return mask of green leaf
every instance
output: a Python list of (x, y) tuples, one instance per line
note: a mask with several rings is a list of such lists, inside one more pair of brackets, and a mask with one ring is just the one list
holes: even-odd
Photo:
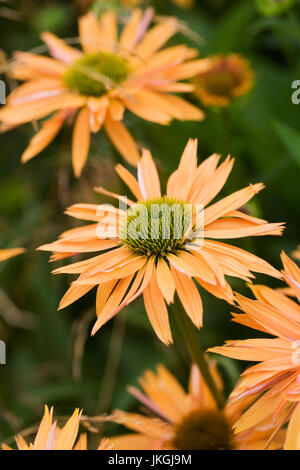
[(297, 164), (300, 166), (300, 131), (293, 128), (277, 120), (273, 120), (273, 127), (279, 138)]

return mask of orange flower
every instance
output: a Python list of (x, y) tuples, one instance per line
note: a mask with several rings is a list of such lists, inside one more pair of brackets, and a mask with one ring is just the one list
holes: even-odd
[(201, 100), (204, 105), (209, 106), (213, 105), (218, 106), (227, 106), (232, 99), (246, 94), (253, 87), (253, 72), (247, 60), (242, 56), (238, 54), (231, 54), (226, 56), (222, 55), (213, 56), (203, 60), (207, 67), (192, 81), (195, 85), (195, 90), (194, 94)]
[(24, 253), (24, 248), (13, 248), (9, 249), (1, 249), (0, 252), (0, 262), (8, 259), (18, 255)]
[[(93, 328), (92, 335), (122, 309), (142, 294), (149, 319), (158, 337), (166, 344), (173, 342), (166, 304), (172, 304), (176, 291), (187, 314), (199, 329), (202, 325), (202, 302), (197, 288), (193, 280), (217, 297), (233, 302), (233, 293), (224, 275), (232, 276), (247, 280), (254, 277), (251, 271), (263, 273), (276, 277), (281, 277), (280, 273), (265, 261), (239, 248), (221, 242), (214, 239), (239, 238), (254, 235), (280, 235), (283, 228), (281, 223), (270, 224), (263, 220), (252, 217), (239, 209), (264, 187), (261, 183), (249, 186), (205, 208), (223, 188), (232, 168), (233, 160), (229, 157), (217, 168), (220, 156), (214, 154), (197, 167), (197, 141), (191, 139), (186, 146), (178, 168), (168, 179), (166, 195), (162, 197), (158, 174), (150, 152), (145, 149), (138, 165), (138, 180), (121, 165), (116, 165), (116, 171), (131, 190), (138, 202), (128, 201), (129, 211), (108, 205), (78, 204), (68, 207), (67, 214), (78, 219), (89, 220), (95, 223), (70, 230), (62, 234), (59, 240), (41, 247), (39, 249), (54, 252), (53, 261), (80, 253), (97, 253), (95, 257), (57, 269), (54, 273), (71, 273), (80, 275), (61, 300), (60, 309), (68, 306), (98, 285), (96, 305), (98, 318)], [(126, 198), (97, 187), (98, 191), (124, 202)], [(98, 253), (106, 250), (104, 254)]]
[(197, 54), (195, 50), (182, 45), (162, 49), (165, 43), (176, 33), (178, 24), (176, 18), (167, 18), (146, 32), (154, 11), (150, 8), (143, 14), (140, 9), (134, 9), (118, 40), (117, 33), (117, 18), (115, 13), (111, 11), (104, 12), (99, 21), (92, 12), (80, 18), (79, 23), (80, 40), (83, 52), (68, 45), (49, 32), (42, 33), (42, 38), (48, 47), (52, 58), (24, 52), (15, 52), (16, 61), (11, 72), (17, 78), (26, 82), (12, 92), (7, 101), (9, 103), (0, 110), (0, 118), (4, 130), (51, 115), (49, 119), (43, 121), (41, 129), (33, 138), (22, 156), (22, 161), (26, 162), (39, 153), (55, 138), (65, 121), (69, 122), (76, 118), (74, 126), (72, 146), (72, 159), (75, 176), (79, 176), (86, 162), (90, 145), (90, 132), (96, 133), (103, 127), (115, 147), (129, 163), (136, 165), (139, 155), (136, 143), (122, 122), (125, 109), (148, 121), (166, 125), (174, 118), (181, 120), (203, 120), (203, 112), (188, 102), (172, 94), (174, 92), (191, 92), (194, 86), (180, 81), (193, 77), (203, 69), (202, 60), (193, 60)]
[[(148, 369), (141, 378), (140, 383), (144, 393), (131, 386), (129, 390), (155, 417), (150, 417), (135, 413), (129, 413), (117, 410), (108, 418), (125, 426), (135, 433), (110, 438), (115, 450), (209, 450), (238, 449), (243, 450), (264, 449), (273, 428), (269, 422), (264, 422), (247, 432), (234, 436), (232, 426), (243, 410), (239, 407), (227, 404), (223, 411), (219, 410), (196, 365), (192, 366), (189, 383), (188, 393), (187, 394), (174, 376), (163, 366), (159, 364), (156, 374)], [(210, 363), (210, 369), (221, 390), (222, 382), (213, 363)], [(283, 433), (279, 433), (271, 448), (281, 448), (283, 443)]]
[[(86, 434), (81, 434), (76, 444), (75, 443), (78, 433), (80, 419), (82, 412), (76, 409), (71, 417), (61, 430), (58, 426), (55, 420), (53, 423), (53, 407), (49, 410), (47, 406), (45, 406), (44, 415), (39, 426), (36, 436), (33, 443), (28, 444), (20, 433), (15, 439), (19, 451), (20, 450), (87, 450), (87, 438)], [(108, 450), (112, 448), (107, 439), (103, 439), (99, 445), (98, 450)], [(2, 450), (12, 450), (12, 448), (5, 444), (2, 444)]]
[[(300, 388), (299, 384), (300, 362), (300, 305), (279, 291), (259, 285), (250, 287), (255, 295), (256, 301), (237, 294), (238, 305), (245, 314), (234, 314), (234, 321), (255, 329), (276, 336), (272, 338), (251, 339), (240, 341), (231, 341), (224, 346), (211, 349), (211, 351), (233, 358), (250, 361), (260, 362), (244, 372), (240, 381), (231, 395), (231, 401), (235, 402), (257, 394), (263, 394), (235, 424), (237, 432), (243, 431), (254, 425), (260, 419), (272, 416), (279, 429), (293, 415), (300, 400)], [(284, 279), (300, 302), (300, 269), (283, 252), (282, 257), (284, 268)], [(299, 421), (299, 408), (296, 417), (291, 422), (292, 429)]]

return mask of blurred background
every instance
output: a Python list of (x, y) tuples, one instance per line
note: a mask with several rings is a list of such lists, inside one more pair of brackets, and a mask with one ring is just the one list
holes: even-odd
[[(78, 202), (100, 202), (105, 201), (93, 192), (93, 187), (103, 185), (113, 192), (123, 192), (124, 188), (114, 173), (114, 165), (121, 160), (103, 133), (93, 136), (89, 160), (79, 181), (72, 176), (71, 159), (71, 128), (66, 127), (43, 153), (25, 165), (20, 164), (20, 156), (35, 131), (31, 124), (1, 135), (0, 194), (0, 248), (24, 246), (27, 253), (0, 264), (0, 338), (7, 344), (7, 365), (0, 365), (0, 442), (41, 419), (43, 403), (55, 406), (55, 415), (69, 415), (77, 405), (90, 415), (106, 412), (118, 407), (128, 410), (137, 410), (137, 404), (126, 391), (127, 385), (136, 383), (143, 370), (163, 361), (185, 385), (190, 364), (184, 348), (176, 339), (174, 347), (167, 348), (157, 339), (149, 325), (141, 299), (137, 301), (105, 326), (94, 338), (90, 337), (91, 325), (95, 318), (95, 291), (63, 311), (56, 312), (59, 301), (72, 279), (65, 275), (51, 276), (52, 265), (48, 263), (48, 254), (34, 251), (39, 245), (52, 241), (63, 231), (73, 226), (73, 221), (62, 213), (68, 205)], [(283, 238), (259, 237), (235, 243), (272, 263), (275, 267), (280, 268), (280, 253), (283, 248), (289, 255), (300, 241), (299, 185), (300, 167), (300, 107), (291, 102), (292, 82), (300, 78), (300, 1), (268, 0), (198, 0), (189, 8), (180, 8), (179, 1), (158, 0), (141, 4), (154, 4), (158, 15), (176, 15), (181, 21), (181, 30), (171, 43), (184, 42), (198, 49), (202, 57), (218, 54), (240, 53), (249, 61), (254, 75), (252, 90), (223, 107), (199, 105), (205, 110), (206, 118), (202, 123), (176, 122), (167, 127), (149, 123), (127, 113), (126, 123), (138, 142), (151, 150), (157, 161), (162, 181), (175, 169), (188, 137), (199, 137), (199, 160), (217, 152), (225, 156), (229, 153), (236, 158), (234, 169), (221, 195), (226, 195), (243, 187), (249, 183), (264, 182), (267, 188), (246, 208), (250, 213), (273, 222), (288, 222)], [(39, 36), (42, 31), (49, 30), (63, 38), (77, 36), (77, 17), (91, 7), (100, 13), (102, 8), (118, 8), (121, 16), (126, 17), (128, 10), (117, 1), (75, 1), (0, 0), (0, 78), (5, 81), (8, 89), (13, 89), (17, 84), (6, 75), (7, 63), (15, 49), (27, 51), (42, 45)], [(223, 344), (224, 340), (257, 336), (254, 332), (230, 322), (230, 306), (203, 291), (204, 311), (204, 327), (198, 336), (205, 347)], [(217, 356), (228, 394), (246, 364)], [(242, 293), (250, 294), (244, 283), (231, 279), (232, 287)], [(257, 282), (278, 286), (278, 282), (259, 275)], [(197, 103), (196, 96), (189, 96), (191, 102)], [(116, 432), (106, 427), (104, 433)], [(171, 318), (175, 338), (176, 326)]]

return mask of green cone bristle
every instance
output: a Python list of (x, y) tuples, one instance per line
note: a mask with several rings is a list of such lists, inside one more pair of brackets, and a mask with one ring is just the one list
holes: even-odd
[(63, 77), (63, 81), (66, 86), (71, 89), (82, 95), (98, 97), (106, 93), (109, 84), (114, 85), (119, 84), (127, 78), (129, 71), (128, 63), (122, 58), (114, 54), (103, 52), (101, 53), (91, 53), (85, 54), (76, 61), (68, 68)]
[(184, 235), (190, 224), (192, 217), (192, 210), (190, 205), (178, 200), (161, 197), (163, 198), (149, 200), (137, 204), (132, 208), (127, 211), (127, 220), (121, 228), (120, 237), (124, 244), (128, 245), (136, 254), (149, 256), (151, 255), (164, 257), (171, 252), (175, 253), (182, 248), (185, 243), (183, 239)]

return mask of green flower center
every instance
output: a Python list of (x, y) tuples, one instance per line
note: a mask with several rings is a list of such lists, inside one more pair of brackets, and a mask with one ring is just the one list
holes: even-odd
[(157, 199), (147, 200), (128, 209), (126, 220), (120, 228), (120, 237), (123, 243), (127, 245), (137, 254), (149, 256), (153, 255), (157, 257), (166, 257), (170, 252), (175, 253), (184, 247), (185, 241), (184, 236), (190, 226), (192, 218), (192, 206), (179, 200), (168, 198), (165, 196)]
[(68, 88), (73, 90), (82, 95), (98, 97), (106, 93), (108, 89), (119, 84), (126, 79), (129, 73), (129, 67), (126, 61), (118, 55), (104, 52), (96, 53), (98, 52), (85, 54), (77, 60), (68, 68), (63, 77), (63, 82)]
[(233, 433), (227, 419), (221, 411), (215, 411), (209, 410), (207, 411), (196, 411), (191, 413), (183, 419), (183, 421), (177, 425), (172, 443), (175, 448), (179, 450), (228, 450), (233, 448)]

